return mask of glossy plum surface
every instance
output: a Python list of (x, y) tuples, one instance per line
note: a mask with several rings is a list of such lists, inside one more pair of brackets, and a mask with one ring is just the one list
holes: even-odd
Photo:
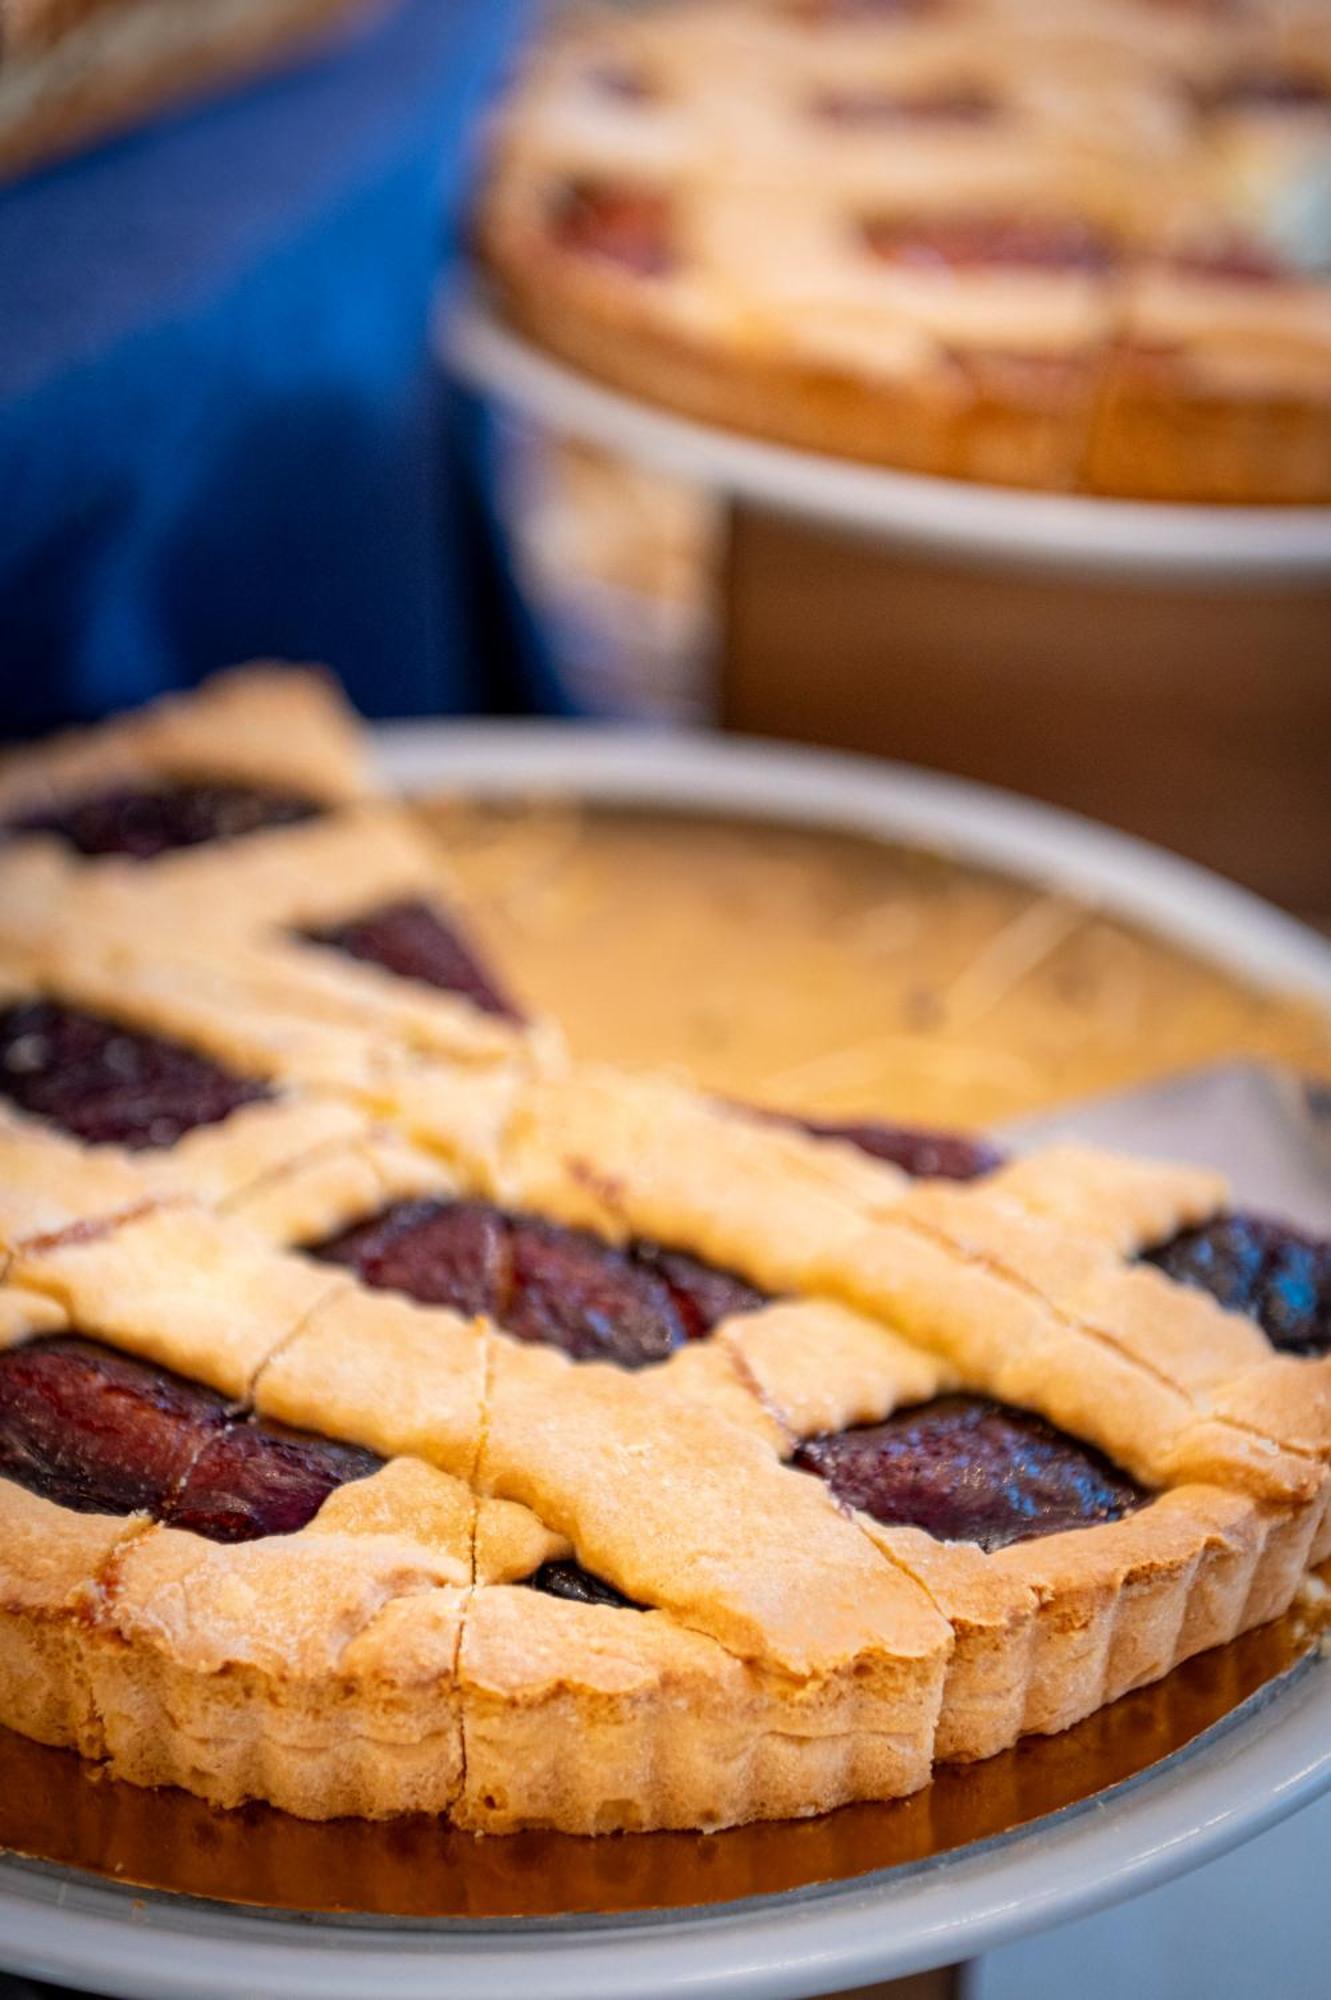
[(1146, 1497), (1138, 1486), (1098, 1453), (1033, 1414), (979, 1397), (957, 1394), (896, 1412), (884, 1422), (809, 1439), (795, 1453), (794, 1464), (823, 1478), (843, 1505), (864, 1511), (883, 1524), (916, 1526), (944, 1541), (971, 1541), (990, 1551), (1024, 1539), (1118, 1519)]
[(1115, 262), (1115, 247), (1103, 232), (1082, 219), (980, 212), (931, 218), (886, 216), (868, 218), (863, 227), (864, 240), (871, 253), (889, 263), (920, 271), (940, 271), (1001, 269), (1076, 272), (1094, 275), (1109, 271)]
[(771, 1122), (785, 1125), (814, 1137), (839, 1140), (872, 1157), (897, 1166), (914, 1178), (943, 1178), (962, 1181), (983, 1177), (1003, 1164), (1005, 1155), (989, 1142), (957, 1133), (874, 1121), (834, 1121), (797, 1114), (763, 1111), (759, 1115)]
[(661, 276), (671, 269), (675, 261), (669, 200), (661, 192), (586, 178), (565, 184), (557, 197), (548, 223), (554, 240), (562, 249), (613, 264), (642, 277)]
[(630, 1369), (662, 1360), (687, 1340), (707, 1335), (723, 1316), (755, 1310), (765, 1302), (764, 1294), (737, 1277), (684, 1254), (640, 1241), (617, 1247), (588, 1232), (476, 1201), (413, 1201), (396, 1204), (311, 1249), (321, 1259), (347, 1265), (372, 1286), (400, 1291), (420, 1302), (486, 1315), (518, 1338), (557, 1346), (577, 1360), (610, 1360)]
[(55, 1336), (0, 1351), (0, 1473), (52, 1501), (85, 1512), (124, 1514), (138, 1512), (220, 1542), (238, 1542), (294, 1532), (308, 1523), (335, 1487), (371, 1474), (380, 1464), (373, 1454), (355, 1447), (238, 1415), (224, 1397), (154, 1365), (79, 1336)]
[(547, 1562), (525, 1581), (527, 1586), (553, 1596), (578, 1603), (616, 1608), (640, 1608), (609, 1583), (584, 1569), (573, 1560), (561, 1559)]
[(1331, 1351), (1331, 1244), (1269, 1219), (1241, 1212), (1220, 1217), (1200, 1227), (1186, 1230), (1149, 1253), (1147, 1259), (1175, 1280), (1202, 1288), (1224, 1306), (1256, 1320), (1276, 1348), (1286, 1352), (1312, 1354)]
[(87, 1144), (114, 1143), (136, 1151), (168, 1147), (191, 1129), (220, 1122), (242, 1106), (265, 1099), (270, 1094), (264, 1083), (237, 1075), (208, 1056), (168, 1038), (127, 1028), (105, 1017), (54, 1001), (35, 1000), (16, 1004), (0, 1013), (0, 1096), (28, 1114), (46, 1119)]

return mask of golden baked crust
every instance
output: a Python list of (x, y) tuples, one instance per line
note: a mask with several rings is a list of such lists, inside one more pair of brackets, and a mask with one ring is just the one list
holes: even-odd
[[(437, 1017), (398, 1003), (392, 975), (376, 973), (376, 999), (267, 956), (269, 934), (427, 884), (424, 858), (382, 808), (351, 797), (332, 819), (138, 865), (70, 860), (32, 842), (2, 864), (25, 915), (0, 941), (0, 1006), (41, 994), (186, 1043), (267, 1081), (275, 1095), (158, 1149), (81, 1145), (27, 1111), (0, 1115), (0, 1354), (71, 1333), (211, 1388), (250, 1418), (358, 1446), (381, 1464), (333, 1490), (303, 1528), (230, 1545), (140, 1516), (80, 1514), (0, 1475), (0, 1720), (144, 1784), (180, 1783), (223, 1805), (256, 1796), (307, 1816), (431, 1811), (480, 1830), (714, 1826), (909, 1793), (939, 1759), (983, 1758), (1027, 1733), (1054, 1731), (1287, 1607), (1312, 1559), (1331, 1549), (1331, 1362), (1277, 1354), (1258, 1327), (1136, 1260), (1140, 1252), (1222, 1212), (1227, 1192), (1214, 1175), (1063, 1147), (1011, 1164), (968, 1186), (927, 1181), (658, 1078), (571, 1064), (555, 1036), (494, 1022), (461, 1000)], [(641, 1369), (574, 1360), (492, 1323), (381, 1290), (307, 1250), (396, 1204), (477, 1201), (627, 1245), (652, 1241), (737, 1275), (754, 1291), (700, 1336)], [(960, 1391), (1017, 1405), (1103, 1452), (1146, 1491), (1122, 1517), (986, 1548), (855, 1512), (797, 1462), (806, 1444)], [(530, 1587), (546, 1565), (577, 1565), (600, 1595), (583, 1603)]]
[(482, 1013), (465, 998), (363, 963), (305, 934), (387, 907), (409, 903), (447, 912), (455, 900), (445, 866), (398, 812), (377, 802), (231, 844), (186, 849), (143, 863), (109, 860), (80, 864), (27, 844), (0, 862), (0, 931), (32, 965), (92, 988), (100, 958), (110, 969), (101, 986), (124, 987), (123, 941), (134, 936), (151, 940), (141, 953), (163, 1010), (169, 1006), (168, 970), (174, 962), (195, 1006), (211, 992), (219, 1021), (241, 1010), (262, 1016), (384, 1033), (403, 1048), (463, 1061), (512, 1058), (533, 1035), (553, 1044), (556, 1031), (548, 1024), (526, 1027), (501, 1015)]
[(286, 786), (331, 803), (349, 802), (370, 792), (371, 782), (365, 747), (331, 679), (319, 670), (260, 662), (215, 675), (190, 695), (172, 695), (96, 728), (59, 735), (45, 744), (9, 752), (0, 763), (0, 815), (45, 806), (95, 785), (155, 778), (210, 778)]
[[(171, 697), (127, 718), (0, 759), (0, 823), (11, 823), (0, 857), (0, 998), (17, 998), (24, 985), (78, 1005), (119, 1013), (130, 1025), (183, 1038), (223, 1060), (288, 1085), (360, 1084), (369, 1103), (391, 1098), (396, 1070), (420, 1054), (480, 1065), (522, 1060), (529, 1046), (557, 1051), (556, 1029), (476, 1006), (467, 996), (392, 974), (304, 934), (400, 905), (424, 905), (448, 927), (455, 891), (441, 858), (371, 787), (369, 758), (350, 714), (321, 672), (253, 665), (216, 676), (190, 697)], [(180, 779), (254, 784), (323, 808), (317, 816), (162, 852), (147, 861), (114, 853), (87, 859), (47, 833), (23, 831), (23, 816), (112, 788)]]
[[(1318, 278), (1326, 245), (1304, 240), (1328, 149), (1315, 112), (1270, 83), (1290, 74), (1313, 90), (1331, 79), (1325, 18), (1292, 39), (1278, 6), (1196, 11), (1161, 28), (1162, 9), (1087, 0), (1039, 21), (1003, 0), (884, 13), (765, 0), (661, 0), (650, 10), (586, 10), (546, 31), (499, 116), (475, 225), (475, 244), (505, 317), (544, 348), (611, 385), (704, 421), (843, 457), (994, 484), (1195, 501), (1309, 503), (1331, 498), (1331, 287)], [(926, 227), (914, 250), (874, 255), (875, 230)], [(1005, 254), (984, 249), (976, 227), (1012, 231)]]

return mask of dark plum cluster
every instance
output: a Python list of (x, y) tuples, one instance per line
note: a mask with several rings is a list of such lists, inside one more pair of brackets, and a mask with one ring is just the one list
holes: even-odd
[(688, 1340), (705, 1336), (724, 1316), (754, 1310), (765, 1302), (764, 1295), (741, 1279), (685, 1254), (639, 1240), (617, 1247), (588, 1232), (476, 1200), (400, 1202), (312, 1248), (315, 1256), (350, 1267), (370, 1286), (401, 1292), (419, 1302), (487, 1316), (517, 1338), (556, 1346), (577, 1360), (607, 1360), (632, 1369), (662, 1360)]

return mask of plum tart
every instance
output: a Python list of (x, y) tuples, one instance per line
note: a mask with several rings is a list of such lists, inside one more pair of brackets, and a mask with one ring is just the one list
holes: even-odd
[[(144, 1785), (179, 1784), (223, 1806), (257, 1798), (307, 1817), (431, 1812), (472, 1830), (708, 1828), (908, 1794), (943, 1760), (972, 1760), (1070, 1723), (1288, 1607), (1311, 1563), (1331, 1553), (1331, 1297), (1326, 1246), (1230, 1208), (1210, 1174), (1063, 1147), (1014, 1161), (957, 1136), (801, 1119), (709, 1097), (673, 1080), (572, 1062), (550, 1024), (529, 1018), (462, 925), (441, 864), (374, 794), (319, 684), (265, 673), (77, 743), (26, 753), (0, 774), (0, 889), (0, 1722)], [(290, 767), (246, 768), (244, 736), (278, 756), (266, 713), (306, 704)], [(232, 811), (238, 786), (311, 810)]]
[(1331, 158), (1331, 35), (1325, 10), (1254, 0), (1233, 8), (1159, 0), (921, 0), (917, 5), (792, 4), (792, 0), (657, 0), (649, 8), (582, 10), (547, 29), (499, 116), (474, 234), (504, 315), (543, 347), (611, 385), (699, 419), (812, 449), (915, 471), (1015, 486), (1191, 501), (1313, 503), (1331, 499), (1331, 289), (1324, 195)]

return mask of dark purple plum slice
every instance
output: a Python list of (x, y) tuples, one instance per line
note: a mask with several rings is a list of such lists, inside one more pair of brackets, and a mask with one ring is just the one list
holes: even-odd
[(862, 224), (864, 241), (873, 255), (892, 265), (918, 271), (1019, 270), (1102, 274), (1112, 269), (1116, 261), (1115, 245), (1096, 225), (1081, 219), (981, 213), (931, 217), (875, 216)]
[(634, 1259), (631, 1250), (619, 1250), (591, 1234), (525, 1216), (513, 1222), (511, 1287), (506, 1300), (496, 1302), (495, 1318), (506, 1330), (521, 1339), (557, 1346), (576, 1360), (610, 1360), (633, 1368), (665, 1359), (688, 1338), (689, 1330), (667, 1282)]
[(811, 25), (842, 23), (908, 21), (938, 15), (947, 11), (951, 0), (787, 0), (787, 12)]
[(492, 1312), (496, 1301), (508, 1295), (510, 1258), (508, 1224), (502, 1213), (484, 1202), (402, 1201), (310, 1248), (310, 1254), (353, 1270), (370, 1287), (400, 1292), (421, 1304), (448, 1307), (467, 1315)]
[(236, 839), (257, 831), (300, 823), (318, 815), (325, 808), (300, 796), (237, 783), (177, 780), (138, 786), (123, 785), (77, 796), (16, 815), (4, 824), (6, 833), (50, 833), (86, 857), (119, 856), (145, 862), (173, 850)]
[(145, 1511), (159, 1516), (205, 1442), (224, 1430), (231, 1416), (225, 1398), (176, 1376), (81, 1337), (60, 1335), (11, 1348), (0, 1354), (0, 1472), (43, 1496), (80, 1511), (122, 1513)]
[(617, 1247), (588, 1232), (476, 1201), (413, 1201), (400, 1203), (308, 1249), (312, 1255), (347, 1266), (372, 1286), (400, 1291), (420, 1302), (488, 1316), (516, 1338), (557, 1346), (576, 1360), (601, 1359), (634, 1369), (663, 1359), (687, 1340), (706, 1336), (722, 1317), (759, 1308), (766, 1296), (734, 1275), (682, 1253), (641, 1241)]
[(394, 975), (461, 996), (483, 1011), (518, 1024), (522, 1018), (463, 938), (424, 901), (402, 899), (343, 922), (297, 933), (309, 941), (336, 949), (360, 961), (372, 963)]
[(652, 76), (645, 70), (627, 61), (606, 60), (593, 65), (587, 72), (587, 80), (598, 94), (625, 104), (647, 104), (655, 101), (660, 93)]
[(610, 181), (585, 178), (566, 183), (557, 193), (548, 221), (553, 240), (564, 250), (619, 267), (641, 277), (661, 276), (671, 270), (675, 262), (670, 199), (662, 192)]
[(885, 1160), (918, 1180), (977, 1180), (1003, 1164), (1003, 1154), (983, 1138), (965, 1138), (961, 1132), (930, 1132), (921, 1126), (895, 1126), (871, 1120), (836, 1121), (831, 1118), (804, 1118), (792, 1112), (763, 1112), (762, 1117), (808, 1134), (810, 1138), (837, 1138), (873, 1160)]
[(743, 1279), (681, 1251), (667, 1249), (643, 1240), (632, 1245), (635, 1263), (659, 1276), (668, 1287), (688, 1339), (704, 1337), (721, 1321), (732, 1316), (756, 1311), (768, 1302), (766, 1295)]
[(1001, 100), (981, 86), (959, 83), (949, 87), (917, 92), (895, 92), (871, 85), (823, 90), (810, 99), (810, 112), (819, 122), (851, 129), (889, 130), (934, 125), (972, 125), (989, 123), (1002, 113)]
[(256, 1420), (241, 1420), (224, 1397), (159, 1367), (78, 1336), (54, 1336), (0, 1352), (0, 1472), (36, 1493), (78, 1511), (123, 1514), (143, 1511), (157, 1520), (226, 1543), (291, 1533), (308, 1524), (333, 1489), (375, 1471), (381, 1461), (356, 1447)]
[(1241, 1212), (1223, 1216), (1199, 1227), (1185, 1230), (1148, 1253), (1146, 1259), (1175, 1280), (1204, 1289), (1223, 1306), (1253, 1318), (1278, 1350), (1299, 1354), (1331, 1352), (1331, 1244), (1267, 1218)]
[(943, 1541), (973, 1541), (989, 1552), (1027, 1538), (1114, 1521), (1143, 1502), (1144, 1491), (1096, 1451), (1061, 1432), (1040, 1417), (980, 1397), (953, 1394), (898, 1412), (881, 1423), (815, 1437), (799, 1447), (793, 1464), (824, 1479), (839, 1501), (885, 1524), (917, 1526)]
[(131, 1029), (104, 1017), (53, 1001), (36, 1000), (15, 1005), (0, 1013), (0, 1095), (24, 1112), (48, 1120), (87, 1144), (114, 1143), (136, 1151), (168, 1147), (191, 1129), (221, 1122), (243, 1106), (269, 1097), (266, 1085), (231, 1072), (213, 1059), (170, 1039)]
[(1005, 1154), (991, 1143), (956, 1133), (871, 1121), (838, 1121), (745, 1106), (768, 1122), (783, 1125), (816, 1138), (837, 1140), (850, 1145), (870, 1157), (891, 1163), (915, 1178), (941, 1178), (964, 1181), (982, 1177), (1004, 1164)]
[(1199, 100), (1205, 109), (1218, 111), (1331, 112), (1331, 84), (1326, 77), (1304, 68), (1254, 64), (1234, 71), (1200, 91)]
[(1270, 246), (1235, 234), (1222, 241), (1179, 246), (1161, 260), (1169, 271), (1178, 276), (1207, 281), (1254, 286), (1277, 285), (1290, 281), (1296, 273)]
[(169, 1524), (220, 1542), (232, 1543), (295, 1533), (315, 1517), (328, 1495), (342, 1485), (371, 1476), (381, 1464), (374, 1454), (354, 1446), (254, 1419), (233, 1425), (204, 1444), (162, 1517)]

